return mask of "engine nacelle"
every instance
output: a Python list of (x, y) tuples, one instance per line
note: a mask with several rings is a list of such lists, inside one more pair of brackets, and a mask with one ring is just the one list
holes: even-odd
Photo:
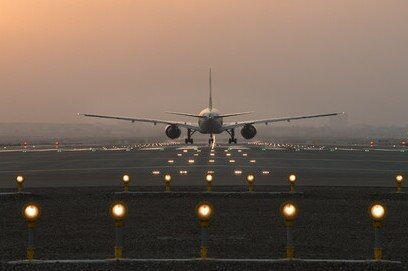
[(176, 125), (170, 125), (166, 127), (165, 132), (166, 136), (170, 138), (171, 139), (176, 139), (180, 137), (181, 133), (181, 132), (180, 128)]
[(254, 138), (257, 133), (257, 132), (256, 128), (252, 125), (251, 124), (247, 124), (241, 129), (241, 133), (242, 137), (248, 140)]

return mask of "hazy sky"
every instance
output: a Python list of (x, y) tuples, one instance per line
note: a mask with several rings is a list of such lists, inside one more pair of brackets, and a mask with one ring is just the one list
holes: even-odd
[(162, 112), (171, 110), (196, 113), (208, 104), (208, 68), (213, 67), (214, 105), (224, 113), (240, 111), (255, 110), (253, 118), (342, 111), (348, 112), (349, 123), (362, 123), (384, 125), (408, 125), (408, 1), (404, 0), (336, 0), (198, 1), (162, 1), (46, 0), (40, 1), (0, 0), (0, 122), (84, 122), (75, 115), (80, 112), (177, 119)]

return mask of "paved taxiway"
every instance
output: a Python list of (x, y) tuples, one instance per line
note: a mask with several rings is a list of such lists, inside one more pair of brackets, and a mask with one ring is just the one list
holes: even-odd
[[(352, 151), (342, 150), (277, 150), (255, 145), (236, 146), (228, 152), (230, 156), (225, 152), (227, 145), (215, 149), (214, 156), (210, 156), (210, 149), (206, 147), (198, 147), (199, 152), (189, 145), (188, 152), (183, 152), (183, 146), (173, 146), (154, 148), (142, 148), (110, 150), (100, 148), (73, 150), (62, 150), (58, 152), (54, 150), (38, 151), (13, 151), (0, 153), (0, 188), (15, 188), (15, 176), (22, 173), (26, 178), (25, 187), (99, 186), (120, 186), (120, 176), (125, 173), (132, 175), (132, 185), (137, 186), (163, 185), (162, 178), (163, 173), (171, 173), (173, 177), (173, 185), (179, 186), (184, 185), (191, 186), (203, 184), (203, 176), (209, 170), (214, 170), (216, 178), (214, 185), (244, 185), (245, 174), (254, 173), (257, 177), (255, 185), (287, 185), (287, 174), (294, 172), (299, 176), (298, 185), (321, 186), (394, 186), (393, 178), (396, 173), (408, 171), (408, 152), (365, 150)], [(244, 174), (240, 177), (233, 174), (235, 170), (241, 170)], [(160, 171), (160, 176), (153, 176), (151, 171)], [(261, 175), (262, 171), (269, 171), (270, 175)], [(187, 171), (187, 175), (180, 175), (179, 171)], [(187, 162), (194, 158), (193, 165)], [(175, 161), (170, 165), (169, 160)], [(231, 164), (230, 160), (236, 161)]]

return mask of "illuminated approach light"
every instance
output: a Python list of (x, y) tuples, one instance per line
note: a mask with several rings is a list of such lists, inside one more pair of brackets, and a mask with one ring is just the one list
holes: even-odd
[(296, 175), (292, 174), (289, 176), (289, 181), (293, 183), (294, 182), (296, 181)]
[(281, 213), (285, 220), (290, 221), (295, 219), (297, 215), (297, 208), (295, 204), (291, 202), (287, 202), (283, 204), (281, 208)]
[(128, 175), (124, 175), (122, 178), (123, 182), (129, 182), (130, 180), (130, 176)]
[(199, 204), (196, 209), (197, 217), (202, 221), (209, 221), (211, 218), (213, 214), (213, 207), (208, 203), (204, 202)]
[(400, 183), (403, 181), (403, 176), (401, 175), (397, 175), (396, 177), (396, 181)]
[(22, 176), (17, 176), (16, 181), (19, 183), (23, 183), (24, 181), (24, 177)]
[(38, 206), (34, 204), (28, 204), (24, 209), (23, 214), (26, 220), (32, 222), (36, 221), (38, 218), (40, 214), (40, 210)]
[(164, 177), (164, 179), (166, 182), (170, 182), (171, 180), (171, 175), (170, 174), (166, 174)]
[(374, 204), (370, 207), (370, 212), (371, 218), (375, 221), (382, 221), (386, 214), (386, 210), (384, 206), (378, 203)]
[(112, 205), (111, 209), (111, 213), (112, 217), (116, 220), (121, 220), (125, 218), (127, 212), (126, 207), (123, 203), (116, 203)]

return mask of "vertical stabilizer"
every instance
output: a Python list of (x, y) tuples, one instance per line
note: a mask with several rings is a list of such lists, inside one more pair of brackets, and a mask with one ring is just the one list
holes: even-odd
[(212, 86), (211, 73), (211, 69), (210, 67), (209, 80), (209, 109), (212, 110)]

